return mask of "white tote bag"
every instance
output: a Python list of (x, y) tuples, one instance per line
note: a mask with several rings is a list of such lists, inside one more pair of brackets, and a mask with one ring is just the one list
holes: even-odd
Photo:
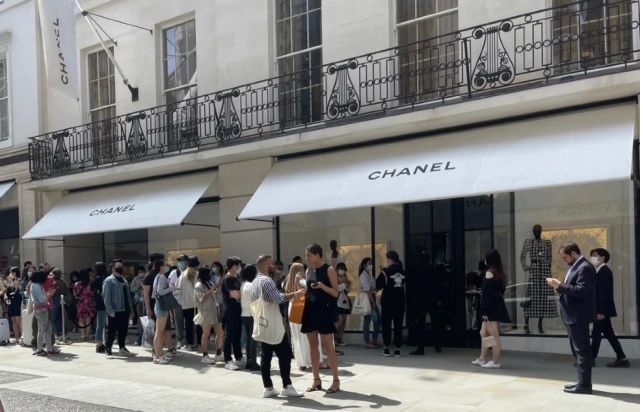
[(357, 296), (353, 305), (352, 311), (352, 315), (360, 316), (364, 316), (371, 315), (372, 311), (370, 300), (367, 293), (361, 291)]
[(254, 320), (252, 338), (256, 341), (274, 345), (281, 343), (285, 335), (285, 331), (281, 314), (278, 304), (268, 302), (263, 299), (263, 285), (260, 285), (260, 298), (250, 304), (251, 312)]

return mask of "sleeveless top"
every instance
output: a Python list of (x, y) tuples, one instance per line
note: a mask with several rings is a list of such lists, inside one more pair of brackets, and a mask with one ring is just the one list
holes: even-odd
[(319, 268), (309, 271), (307, 278), (307, 286), (306, 299), (307, 303), (310, 302), (314, 305), (321, 305), (327, 303), (334, 303), (335, 299), (330, 295), (321, 289), (312, 288), (312, 284), (319, 281), (328, 287), (331, 287), (328, 275), (329, 264), (324, 264)]

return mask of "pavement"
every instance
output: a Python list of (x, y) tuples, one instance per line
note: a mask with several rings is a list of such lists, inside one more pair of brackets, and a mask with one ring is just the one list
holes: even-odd
[[(640, 407), (640, 365), (637, 360), (627, 369), (605, 368), (608, 359), (599, 359), (593, 375), (594, 394), (590, 396), (565, 394), (562, 385), (575, 380), (572, 356), (538, 353), (504, 352), (501, 369), (482, 369), (469, 363), (478, 355), (474, 349), (445, 349), (439, 354), (428, 349), (425, 357), (408, 356), (409, 348), (403, 348), (402, 358), (384, 358), (379, 351), (350, 345), (340, 349), (346, 354), (339, 357), (342, 391), (337, 394), (308, 393), (302, 398), (261, 399), (262, 387), (260, 373), (254, 372), (225, 370), (222, 364), (208, 366), (200, 363), (200, 353), (188, 352), (168, 365), (153, 365), (149, 350), (130, 346), (136, 357), (110, 359), (95, 353), (93, 344), (80, 342), (61, 346), (62, 355), (45, 358), (31, 356), (31, 349), (13, 345), (0, 347), (0, 399), (6, 412), (27, 411), (199, 411), (219, 409), (234, 412), (341, 410), (346, 411), (372, 410), (393, 411), (490, 411), (605, 412), (638, 411)], [(300, 372), (293, 364), (293, 385), (302, 392), (312, 382), (311, 370)], [(276, 387), (281, 386), (275, 358), (272, 372)], [(332, 383), (332, 376), (323, 372), (322, 377), (325, 389)]]

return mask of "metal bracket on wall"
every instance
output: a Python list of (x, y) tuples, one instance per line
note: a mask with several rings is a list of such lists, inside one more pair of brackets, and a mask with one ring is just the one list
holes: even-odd
[(220, 230), (220, 225), (216, 225), (202, 224), (197, 223), (181, 222), (180, 225), (183, 226), (187, 225), (188, 226), (195, 226), (204, 227), (219, 228)]
[(264, 219), (252, 219), (254, 218), (240, 219), (238, 215), (236, 218), (235, 218), (237, 222), (246, 221), (260, 222), (267, 223), (271, 223), (273, 231), (278, 229), (278, 227), (275, 222), (275, 220), (274, 218), (270, 220)]
[(43, 241), (60, 242), (64, 243), (65, 241), (65, 239), (55, 239), (37, 238), (33, 238), (29, 239), (24, 239), (27, 240)]

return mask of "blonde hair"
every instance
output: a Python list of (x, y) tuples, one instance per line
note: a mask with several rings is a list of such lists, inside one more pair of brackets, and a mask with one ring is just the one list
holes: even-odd
[(191, 267), (187, 267), (182, 273), (182, 275), (185, 275), (190, 282), (194, 285), (196, 282), (198, 273), (197, 268)]
[(300, 263), (293, 263), (290, 268), (289, 272), (284, 282), (286, 286), (285, 288), (287, 293), (291, 293), (296, 291), (298, 289), (298, 285), (296, 285), (296, 276), (300, 273), (304, 273), (304, 265)]

